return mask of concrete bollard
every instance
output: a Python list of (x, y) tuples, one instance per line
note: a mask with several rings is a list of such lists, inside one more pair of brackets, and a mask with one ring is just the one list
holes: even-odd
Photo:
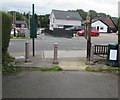
[(93, 63), (94, 59), (94, 45), (92, 44), (91, 48), (91, 52), (90, 61), (92, 61)]
[(29, 46), (29, 42), (25, 42), (25, 62), (31, 62), (29, 59), (29, 53), (30, 55)]
[(59, 64), (58, 59), (58, 43), (55, 43), (54, 46), (54, 57), (53, 64)]

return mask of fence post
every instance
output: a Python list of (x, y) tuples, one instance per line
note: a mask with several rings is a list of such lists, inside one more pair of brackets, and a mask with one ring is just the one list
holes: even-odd
[(58, 61), (58, 43), (54, 43), (54, 57), (53, 64), (59, 64)]
[(25, 42), (25, 62), (30, 62), (29, 57), (30, 52), (29, 51), (29, 42)]
[(90, 61), (94, 61), (94, 45), (92, 43), (91, 50), (91, 54)]

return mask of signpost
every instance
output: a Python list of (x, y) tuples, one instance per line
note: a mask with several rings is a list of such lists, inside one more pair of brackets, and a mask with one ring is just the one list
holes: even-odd
[(33, 42), (32, 40), (33, 48), (33, 58), (35, 55), (35, 45), (34, 38), (37, 38), (37, 32), (35, 20), (34, 7), (34, 3), (32, 6), (32, 17), (30, 23), (30, 38), (32, 38)]

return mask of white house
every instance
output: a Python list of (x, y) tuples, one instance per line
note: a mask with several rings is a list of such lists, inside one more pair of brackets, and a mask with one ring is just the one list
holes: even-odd
[(92, 27), (96, 28), (96, 29), (100, 31), (98, 32), (107, 32), (108, 30), (108, 25), (107, 25), (100, 20), (98, 20), (92, 23)]
[(65, 11), (57, 10), (52, 10), (51, 14), (50, 15), (50, 23), (49, 28), (50, 30), (54, 30), (54, 28), (64, 28), (72, 26), (81, 26), (82, 22), (82, 18), (78, 12)]
[(115, 23), (111, 17), (103, 16), (92, 20), (92, 27), (96, 28), (96, 29), (100, 31), (98, 32), (107, 33), (116, 32), (117, 31), (117, 27)]

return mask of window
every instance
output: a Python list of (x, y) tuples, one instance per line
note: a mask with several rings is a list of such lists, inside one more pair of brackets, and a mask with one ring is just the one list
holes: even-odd
[(99, 29), (103, 30), (105, 28), (102, 27)]

